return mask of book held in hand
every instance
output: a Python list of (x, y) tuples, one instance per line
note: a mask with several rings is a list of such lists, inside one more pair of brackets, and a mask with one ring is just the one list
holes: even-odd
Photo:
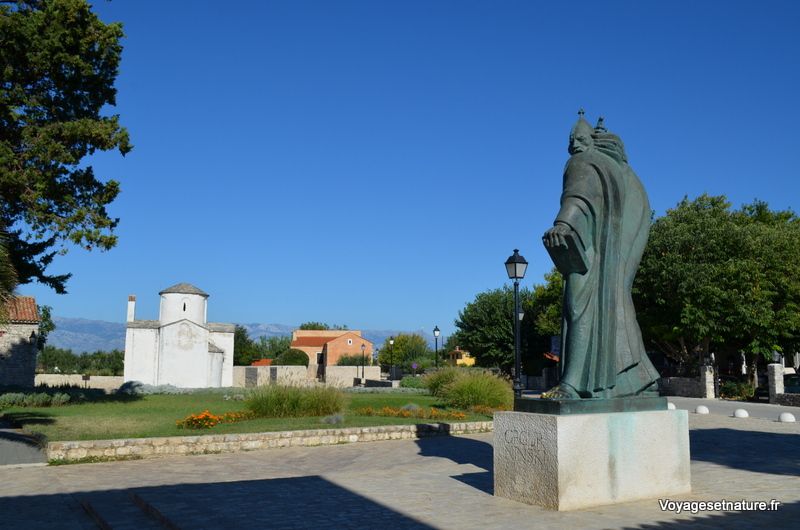
[(563, 235), (567, 246), (550, 247), (546, 247), (549, 254), (556, 267), (563, 276), (572, 273), (585, 274), (588, 270), (588, 260), (582, 244), (573, 231)]

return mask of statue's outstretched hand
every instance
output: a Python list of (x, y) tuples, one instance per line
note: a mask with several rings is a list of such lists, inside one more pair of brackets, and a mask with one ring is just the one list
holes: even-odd
[(565, 240), (564, 236), (571, 232), (571, 228), (564, 224), (558, 223), (544, 233), (542, 240), (545, 246), (549, 248), (562, 247), (568, 248), (568, 246)]

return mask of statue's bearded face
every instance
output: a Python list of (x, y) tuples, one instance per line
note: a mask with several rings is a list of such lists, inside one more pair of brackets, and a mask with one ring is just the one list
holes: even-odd
[(589, 133), (578, 128), (578, 129), (572, 132), (570, 136), (570, 141), (568, 151), (572, 155), (586, 151), (592, 144), (592, 139)]

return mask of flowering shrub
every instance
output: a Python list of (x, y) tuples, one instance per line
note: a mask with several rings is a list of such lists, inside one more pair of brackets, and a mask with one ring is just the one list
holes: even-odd
[(209, 429), (221, 423), (232, 423), (253, 418), (253, 414), (247, 411), (237, 412), (227, 412), (222, 415), (213, 415), (210, 411), (206, 410), (200, 413), (188, 416), (182, 420), (177, 420), (175, 425), (179, 428), (198, 429)]
[(462, 420), (466, 418), (466, 413), (455, 411), (449, 411), (433, 408), (413, 408), (405, 407), (401, 408), (384, 406), (380, 409), (376, 410), (371, 407), (366, 407), (354, 410), (357, 415), (411, 418), (442, 420), (448, 419), (457, 420)]

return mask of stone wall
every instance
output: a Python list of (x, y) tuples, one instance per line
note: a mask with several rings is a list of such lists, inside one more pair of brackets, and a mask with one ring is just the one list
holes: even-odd
[(35, 340), (31, 341), (32, 333), (38, 333), (38, 324), (8, 324), (0, 328), (0, 385), (8, 385), (30, 387), (34, 386), (34, 379), (37, 353)]
[(82, 374), (35, 374), (35, 385), (47, 384), (48, 386), (73, 385), (87, 388), (102, 389), (111, 392), (119, 388), (123, 384), (124, 376), (89, 376), (89, 380), (84, 381)]
[(661, 378), (659, 382), (659, 391), (661, 396), (674, 396), (691, 397), (709, 399), (715, 399), (714, 384), (714, 374), (712, 366), (704, 366), (699, 378), (671, 377)]
[[(354, 386), (354, 379), (361, 378), (362, 370), (362, 366), (325, 366), (325, 381), (326, 385), (338, 387), (350, 387)], [(380, 379), (380, 366), (364, 366), (364, 372), (366, 379), (371, 379), (375, 380)]]
[(673, 377), (669, 377), (660, 379), (659, 386), (659, 391), (662, 396), (704, 397), (703, 386), (697, 378)]
[(794, 393), (785, 393), (781, 394), (776, 394), (774, 403), (779, 405), (788, 406), (800, 407), (800, 394)]
[(257, 433), (208, 435), (107, 440), (50, 442), (47, 446), (47, 455), (49, 460), (71, 461), (89, 457), (105, 457), (109, 458), (134, 456), (144, 458), (160, 456), (244, 451), (295, 446), (313, 446), (386, 440), (411, 439), (441, 435), (456, 435), (488, 432), (493, 429), (493, 421), (406, 425)]
[(773, 363), (768, 365), (769, 403), (780, 405), (800, 407), (800, 394), (794, 393), (784, 393), (784, 377), (785, 369), (783, 365), (778, 363)]
[(233, 366), (233, 386), (247, 388), (272, 384), (289, 385), (307, 385), (314, 382), (307, 377), (307, 368), (302, 366)]

